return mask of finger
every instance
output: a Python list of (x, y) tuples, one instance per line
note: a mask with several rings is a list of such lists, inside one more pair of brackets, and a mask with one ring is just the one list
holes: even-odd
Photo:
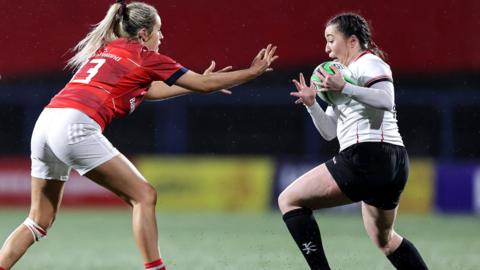
[(272, 46), (272, 44), (268, 44), (266, 48), (267, 51), (269, 52), (271, 50)]
[(274, 70), (273, 68), (267, 68), (265, 72), (270, 72)]
[(229, 66), (222, 68), (223, 69), (216, 71), (219, 72), (225, 72), (230, 70), (234, 67), (230, 66)]
[(274, 55), (277, 48), (276, 46), (273, 46), (268, 55), (268, 58), (271, 59)]
[(300, 73), (299, 77), (301, 85), (306, 86), (305, 78), (304, 77), (303, 73)]
[(315, 75), (319, 76), (321, 81), (325, 81), (326, 74), (322, 73), (323, 72), (319, 69), (315, 70)]
[(325, 78), (327, 75), (328, 74), (324, 68), (323, 70), (323, 67), (318, 68), (320, 69), (316, 69), (315, 73), (319, 76), (322, 76), (320, 77)]
[(295, 102), (295, 104), (299, 105), (297, 104), (302, 104), (303, 103), (302, 99), (297, 99)]
[(315, 88), (320, 87), (321, 87), (321, 82), (315, 81), (316, 80), (311, 80), (311, 83)]
[(294, 79), (292, 81), (296, 87), (299, 92), (303, 91), (302, 90), (302, 87), (298, 81)]
[(215, 66), (215, 61), (212, 60), (210, 65), (204, 72), (204, 74), (206, 74), (210, 73), (214, 70)]
[(262, 58), (264, 54), (266, 49), (264, 48), (262, 48), (256, 56), (255, 58), (261, 59)]
[(218, 92), (221, 92), (223, 94), (227, 95), (231, 95), (232, 93), (232, 91), (225, 89), (223, 89)]
[(265, 49), (265, 52), (262, 58), (264, 59), (267, 58), (270, 52), (272, 45), (270, 44), (269, 43)]
[(334, 74), (336, 74), (340, 73), (339, 70), (334, 66), (336, 65), (332, 65), (329, 67), (333, 70)]
[(319, 90), (316, 91), (323, 92), (328, 92), (329, 90), (325, 87), (322, 86)]
[(279, 56), (275, 55), (275, 56), (271, 58), (270, 63), (270, 64), (274, 62), (275, 60), (279, 58)]

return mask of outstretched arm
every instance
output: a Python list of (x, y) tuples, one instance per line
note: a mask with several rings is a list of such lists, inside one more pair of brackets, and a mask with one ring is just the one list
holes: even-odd
[(257, 77), (268, 71), (272, 70), (270, 65), (279, 57), (275, 55), (276, 47), (269, 44), (268, 46), (260, 51), (254, 59), (250, 67), (246, 69), (228, 72), (204, 74), (199, 74), (192, 71), (188, 71), (177, 80), (174, 84), (193, 91), (206, 93), (230, 88), (244, 83)]
[[(162, 81), (154, 81), (151, 85), (145, 97), (148, 100), (155, 101), (164, 100), (166, 99), (184, 95), (194, 93), (194, 91), (175, 85), (170, 86)], [(233, 67), (229, 66), (217, 71), (214, 71), (215, 67), (215, 63), (213, 60), (210, 65), (203, 73), (205, 75), (212, 73), (218, 73), (225, 72), (231, 69)], [(230, 95), (231, 91), (224, 89), (218, 90), (224, 94)]]
[(165, 83), (161, 81), (154, 81), (149, 88), (149, 89), (145, 97), (146, 100), (155, 101), (163, 100), (192, 93), (192, 91), (182, 87), (176, 86), (177, 85), (170, 86)]

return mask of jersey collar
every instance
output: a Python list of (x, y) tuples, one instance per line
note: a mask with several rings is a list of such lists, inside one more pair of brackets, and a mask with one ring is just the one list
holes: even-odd
[(363, 56), (367, 54), (372, 53), (370, 50), (366, 50), (364, 51), (355, 58), (352, 62), (352, 63), (356, 61)]

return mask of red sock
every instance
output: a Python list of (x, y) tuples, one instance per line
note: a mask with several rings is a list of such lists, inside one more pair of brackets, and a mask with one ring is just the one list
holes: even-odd
[[(146, 270), (166, 270), (166, 267), (163, 262), (162, 259), (158, 259), (158, 260), (149, 263), (145, 263), (144, 265)], [(1, 268), (0, 270), (2, 270)]]

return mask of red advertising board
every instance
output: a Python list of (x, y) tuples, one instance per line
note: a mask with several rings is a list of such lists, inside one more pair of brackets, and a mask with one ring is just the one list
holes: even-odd
[[(31, 183), (30, 170), (30, 160), (22, 158), (0, 158), (0, 206), (28, 206), (30, 202)], [(62, 202), (62, 206), (122, 206), (126, 205), (112, 193), (89, 180), (83, 177), (79, 176), (76, 172), (72, 171), (70, 179), (66, 184)]]

